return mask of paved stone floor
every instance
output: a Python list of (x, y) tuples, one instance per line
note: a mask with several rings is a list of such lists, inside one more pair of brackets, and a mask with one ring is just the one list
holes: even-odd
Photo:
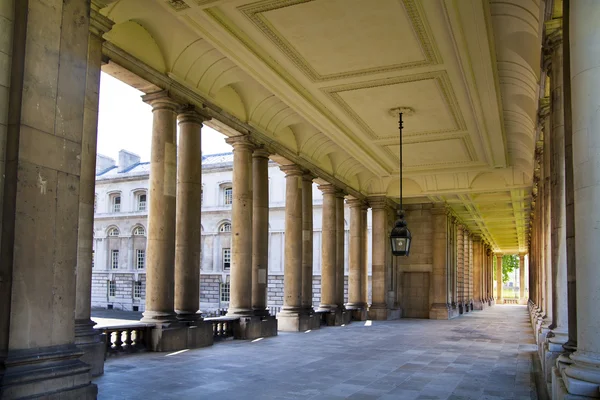
[(219, 343), (209, 348), (190, 350), (178, 354), (148, 353), (110, 358), (106, 363), (104, 376), (97, 379), (100, 399), (399, 399), (504, 399), (537, 399), (532, 371), (536, 349), (526, 307), (503, 305), (468, 314), (450, 321), (404, 319), (399, 321), (353, 323), (344, 327), (331, 327), (305, 333), (282, 333), (277, 337), (250, 342), (234, 341)]

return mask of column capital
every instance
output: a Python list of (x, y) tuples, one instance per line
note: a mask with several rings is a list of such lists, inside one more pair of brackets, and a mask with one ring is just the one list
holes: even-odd
[(380, 209), (384, 209), (387, 205), (387, 198), (384, 196), (372, 196), (367, 198), (370, 205), (373, 210)]
[(318, 185), (318, 189), (324, 194), (335, 194), (338, 189), (333, 184), (327, 183), (328, 184), (324, 184)]
[(262, 158), (269, 159), (269, 158), (272, 153), (265, 148), (264, 146), (257, 146), (254, 150), (252, 156), (254, 158)]
[(169, 95), (168, 91), (165, 90), (161, 91), (148, 94), (142, 96), (142, 101), (152, 106), (152, 111), (164, 109), (176, 112), (180, 105), (179, 103), (172, 99)]
[(90, 11), (90, 19), (89, 30), (92, 35), (96, 36), (96, 37), (104, 42), (103, 35), (111, 30), (114, 24), (114, 22), (96, 10), (92, 7)]
[(348, 198), (350, 199), (346, 199), (346, 202), (350, 208), (363, 207), (364, 203), (362, 200), (354, 198)]
[(234, 151), (237, 149), (243, 149), (251, 151), (255, 149), (255, 145), (251, 140), (249, 135), (241, 135), (239, 136), (235, 136), (226, 138), (225, 141), (233, 147)]
[(314, 179), (318, 178), (317, 177), (314, 173), (310, 172), (305, 172), (302, 177), (303, 181), (309, 181), (312, 183)]
[(338, 199), (339, 198), (345, 199), (346, 194), (343, 190), (338, 188), (335, 193), (335, 195)]
[(450, 215), (450, 211), (448, 207), (445, 204), (441, 206), (439, 205), (435, 205), (431, 210), (432, 215)]
[(179, 124), (184, 123), (193, 123), (202, 124), (206, 121), (212, 119), (205, 115), (194, 106), (190, 104), (183, 106), (178, 109), (178, 114), (177, 119)]
[(305, 171), (300, 167), (294, 164), (290, 164), (288, 165), (284, 165), (280, 166), (280, 170), (284, 172), (286, 176), (286, 177), (291, 176), (301, 176), (303, 175)]
[(460, 224), (457, 224), (457, 228), (458, 230), (463, 232), (463, 235), (468, 234), (464, 231), (466, 231), (465, 227), (462, 223), (458, 223)]

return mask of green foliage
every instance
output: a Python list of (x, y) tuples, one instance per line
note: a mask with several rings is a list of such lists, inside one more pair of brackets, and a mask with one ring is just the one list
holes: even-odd
[[(519, 268), (519, 255), (504, 255), (502, 258), (502, 267), (503, 283), (506, 283), (510, 279), (509, 274), (513, 273), (517, 269)], [(494, 281), (496, 278), (496, 257), (494, 257), (493, 266), (493, 273)]]
[(504, 255), (502, 258), (502, 264), (503, 284), (509, 280), (509, 274), (513, 273), (517, 269), (519, 268), (519, 255)]

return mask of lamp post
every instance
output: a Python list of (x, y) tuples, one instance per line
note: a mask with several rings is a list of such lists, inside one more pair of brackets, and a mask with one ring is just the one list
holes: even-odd
[(409, 254), (411, 241), (412, 237), (405, 220), (404, 217), (405, 216), (402, 203), (402, 167), (403, 169), (402, 160), (402, 136), (403, 122), (402, 117), (403, 113), (401, 109), (399, 110), (399, 136), (400, 140), (399, 173), (399, 206), (395, 225), (391, 232), (390, 237), (392, 252), (393, 256), (408, 256)]

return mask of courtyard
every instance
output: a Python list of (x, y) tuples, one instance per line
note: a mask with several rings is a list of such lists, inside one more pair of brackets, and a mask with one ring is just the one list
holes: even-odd
[(485, 399), (489, 400), (522, 399), (538, 399), (535, 384), (535, 367), (536, 347), (526, 306), (503, 305), (472, 313), (450, 320), (427, 320), (405, 319), (393, 321), (366, 321), (301, 333), (279, 333), (279, 336), (251, 341), (227, 341), (211, 347), (171, 353), (146, 353), (110, 358), (106, 362), (104, 375), (96, 380), (100, 399), (400, 399)]

